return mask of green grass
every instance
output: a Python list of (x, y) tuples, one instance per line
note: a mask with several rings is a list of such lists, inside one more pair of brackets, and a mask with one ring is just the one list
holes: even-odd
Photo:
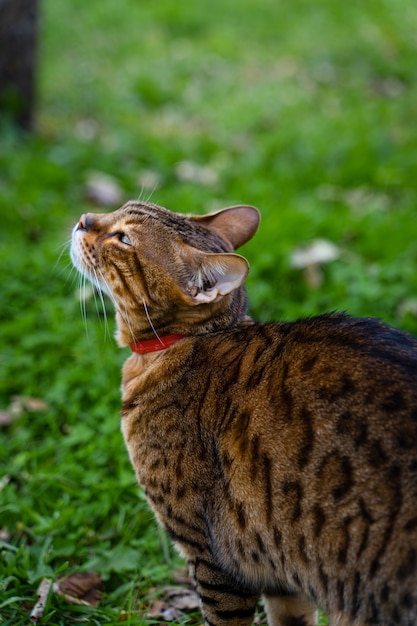
[[(258, 205), (263, 217), (259, 233), (244, 251), (252, 264), (248, 285), (252, 314), (259, 319), (290, 319), (331, 309), (346, 310), (356, 315), (372, 315), (417, 334), (417, 135), (415, 123), (417, 6), (410, 0), (370, 0), (366, 3), (337, 1), (213, 0), (209, 3), (139, 2), (132, 0), (75, 0), (71, 3), (43, 2), (39, 94), (38, 133), (22, 137), (3, 120), (0, 127), (0, 263), (1, 293), (0, 408), (7, 410), (15, 396), (41, 398), (47, 405), (42, 411), (23, 410), (12, 424), (0, 427), (0, 528), (5, 541), (0, 556), (0, 624), (26, 625), (40, 579), (75, 571), (95, 571), (103, 575), (105, 594), (99, 609), (73, 607), (56, 597), (50, 598), (41, 624), (61, 625), (83, 618), (92, 624), (116, 624), (120, 612), (145, 605), (154, 588), (171, 582), (179, 562), (161, 531), (157, 531), (145, 499), (136, 484), (118, 428), (120, 366), (127, 354), (114, 345), (110, 305), (108, 327), (100, 306), (88, 301), (86, 328), (81, 315), (77, 282), (63, 247), (79, 214), (96, 209), (85, 198), (85, 184), (92, 170), (115, 176), (126, 199), (146, 197), (175, 210), (199, 213), (241, 202)], [(342, 250), (340, 258), (324, 267), (320, 287), (309, 287), (302, 272), (290, 266), (292, 249), (318, 238), (328, 239)], [(180, 179), (177, 165), (184, 160), (210, 169), (207, 182)], [(145, 173), (150, 171), (158, 188), (142, 188)], [(132, 624), (147, 623), (140, 615), (127, 621)]]

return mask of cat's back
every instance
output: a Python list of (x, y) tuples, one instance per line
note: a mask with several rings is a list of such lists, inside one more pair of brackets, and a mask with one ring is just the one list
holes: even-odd
[[(277, 360), (281, 362), (282, 374), (280, 383), (287, 391), (281, 395), (281, 406), (285, 408), (288, 418), (299, 411), (313, 411), (317, 420), (333, 426), (336, 441), (345, 434), (350, 436), (358, 447), (367, 443), (371, 432), (375, 437), (375, 449), (379, 449), (377, 442), (382, 438), (395, 437), (392, 445), (400, 450), (409, 450), (417, 456), (417, 340), (408, 334), (390, 327), (375, 319), (354, 318), (341, 314), (330, 314), (298, 321), (287, 326), (287, 336), (280, 341), (281, 351)], [(277, 326), (276, 331), (278, 335), (283, 331)]]
[[(264, 392), (272, 392), (274, 382), (297, 390), (297, 396), (302, 397), (304, 391), (324, 403), (339, 404), (348, 396), (350, 405), (358, 403), (362, 406), (372, 404), (383, 412), (397, 412), (413, 408), (413, 402), (417, 403), (417, 339), (406, 333), (393, 328), (373, 318), (353, 318), (343, 314), (333, 313), (286, 323), (257, 324), (227, 333), (214, 344), (214, 352), (223, 364), (222, 370), (234, 362), (236, 381), (249, 390), (261, 386)], [(285, 393), (282, 399), (290, 412), (292, 405), (285, 403)], [(265, 389), (266, 380), (270, 385)]]
[[(417, 469), (417, 341), (413, 336), (388, 326), (375, 319), (353, 318), (343, 314), (328, 314), (287, 323), (256, 324), (230, 334), (214, 346), (212, 359), (206, 361), (206, 366), (211, 368), (210, 381), (215, 380), (229, 420), (222, 423), (223, 432), (229, 433), (234, 422), (238, 433), (245, 421), (235, 417), (243, 412), (251, 417), (245, 422), (266, 441), (276, 441), (277, 428), (284, 440), (287, 431), (295, 443), (284, 441), (292, 454), (297, 454), (296, 468), (301, 471), (307, 463), (327, 454), (330, 449), (338, 449), (348, 456), (366, 450), (365, 461), (378, 468), (390, 460), (401, 464), (402, 459), (416, 459)], [(352, 466), (361, 460), (352, 458)]]
[(287, 388), (288, 392), (281, 397), (282, 408), (291, 412), (290, 396), (297, 395), (300, 401), (305, 393), (325, 404), (343, 404), (348, 397), (348, 405), (360, 404), (365, 410), (365, 404), (370, 404), (384, 412), (400, 412), (409, 409), (417, 419), (417, 340), (411, 335), (393, 328), (373, 318), (355, 318), (342, 314), (332, 313), (285, 323), (256, 323), (210, 336), (196, 338), (194, 349), (189, 360), (190, 368), (196, 370), (204, 364), (211, 377), (217, 376), (227, 387), (230, 382), (242, 391), (273, 394), (275, 384)]

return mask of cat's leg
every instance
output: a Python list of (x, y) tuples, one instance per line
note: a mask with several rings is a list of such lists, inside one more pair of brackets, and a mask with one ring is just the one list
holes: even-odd
[(246, 591), (237, 585), (209, 560), (203, 559), (198, 559), (189, 562), (189, 568), (201, 600), (201, 608), (205, 624), (209, 626), (250, 626), (253, 622), (256, 607), (260, 596)]
[(317, 623), (317, 608), (308, 600), (304, 596), (294, 595), (268, 595), (264, 594), (265, 605), (269, 626), (286, 626), (290, 624), (293, 626), (315, 626)]

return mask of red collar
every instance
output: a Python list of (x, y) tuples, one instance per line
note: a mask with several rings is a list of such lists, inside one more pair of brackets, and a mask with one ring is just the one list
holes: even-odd
[(133, 352), (141, 354), (164, 350), (181, 339), (185, 337), (185, 335), (179, 334), (169, 334), (161, 336), (130, 343), (130, 347)]

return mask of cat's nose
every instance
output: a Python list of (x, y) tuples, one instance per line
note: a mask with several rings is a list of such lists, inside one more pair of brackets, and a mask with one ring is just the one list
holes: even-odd
[(89, 229), (89, 221), (88, 216), (87, 214), (83, 214), (80, 218), (80, 219), (77, 225), (77, 230), (85, 230), (85, 231)]

